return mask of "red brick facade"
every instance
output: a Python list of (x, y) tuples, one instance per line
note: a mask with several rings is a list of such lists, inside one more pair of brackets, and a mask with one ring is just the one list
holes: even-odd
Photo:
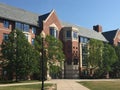
[[(50, 14), (45, 21), (43, 21), (43, 31), (45, 32), (46, 35), (49, 35), (50, 34), (50, 25), (55, 24), (58, 29), (58, 34), (62, 27), (60, 22), (57, 16), (56, 16), (56, 13), (54, 12), (54, 10)], [(59, 35), (59, 34), (58, 35)], [(59, 37), (59, 36), (58, 37)]]
[[(85, 69), (82, 67), (82, 63), (80, 63), (81, 58), (82, 56), (82, 52), (80, 55), (80, 52), (82, 48), (81, 46), (80, 48), (80, 43), (79, 39), (80, 35), (78, 35), (79, 32), (77, 28), (74, 28), (74, 26), (68, 26), (62, 27), (61, 23), (56, 14), (54, 10), (50, 12), (46, 19), (42, 21), (42, 27), (33, 25), (29, 24), (31, 25), (27, 24), (30, 26), (29, 31), (30, 32), (26, 32), (29, 34), (30, 38), (29, 39), (30, 44), (33, 38), (34, 40), (35, 36), (35, 35), (39, 35), (42, 31), (47, 35), (50, 35), (50, 27), (55, 27), (58, 32), (58, 38), (62, 41), (63, 45), (63, 49), (65, 56), (65, 72), (66, 78), (78, 78), (80, 73), (79, 71), (81, 71)], [(15, 22), (17, 21), (11, 20), (6, 20), (9, 21), (9, 27), (7, 28), (4, 27), (4, 23), (3, 25), (5, 19), (1, 18), (0, 19), (0, 45), (2, 42), (4, 33), (5, 34), (9, 34), (11, 31), (15, 29)], [(116, 45), (118, 45), (120, 42), (120, 32), (119, 30), (116, 34), (116, 35), (113, 40), (113, 44)], [(102, 34), (102, 27), (99, 25), (95, 25), (97, 26), (93, 26), (93, 29), (98, 32), (101, 32)], [(71, 31), (71, 36), (70, 38), (66, 38), (66, 31), (69, 30)], [(36, 34), (32, 33), (32, 27), (36, 27), (37, 31), (37, 33)], [(74, 37), (73, 33), (76, 32), (77, 32), (77, 39), (75, 38), (74, 40), (73, 36)], [(88, 39), (88, 36), (87, 37)]]

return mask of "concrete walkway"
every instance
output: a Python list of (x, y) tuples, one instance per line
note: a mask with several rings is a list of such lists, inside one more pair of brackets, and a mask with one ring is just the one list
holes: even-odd
[(68, 79), (58, 79), (54, 80), (46, 81), (46, 83), (56, 83), (57, 85), (57, 90), (89, 90), (89, 89), (85, 87), (78, 83), (76, 82), (79, 80), (76, 80), (72, 79), (74, 80)]

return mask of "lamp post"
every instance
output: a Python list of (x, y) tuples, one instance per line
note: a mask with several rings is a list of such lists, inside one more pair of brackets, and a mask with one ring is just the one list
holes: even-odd
[(41, 90), (44, 90), (44, 44), (45, 34), (42, 30), (41, 34), (42, 44), (42, 63), (41, 61), (42, 65), (41, 64), (42, 71), (42, 85)]

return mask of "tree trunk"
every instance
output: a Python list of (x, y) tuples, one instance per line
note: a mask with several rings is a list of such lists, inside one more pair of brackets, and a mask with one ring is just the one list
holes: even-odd
[(27, 75), (27, 80), (31, 80), (31, 79), (30, 75)]

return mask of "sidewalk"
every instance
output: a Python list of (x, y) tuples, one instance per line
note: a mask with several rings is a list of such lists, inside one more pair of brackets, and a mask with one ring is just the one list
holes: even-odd
[(57, 85), (57, 90), (89, 90), (89, 89), (76, 82), (76, 80), (72, 79), (74, 80), (64, 79), (56, 79), (54, 80), (46, 81), (46, 83), (56, 83)]

